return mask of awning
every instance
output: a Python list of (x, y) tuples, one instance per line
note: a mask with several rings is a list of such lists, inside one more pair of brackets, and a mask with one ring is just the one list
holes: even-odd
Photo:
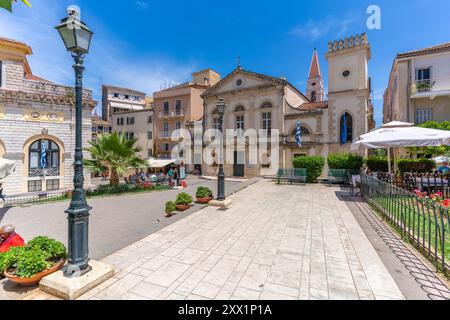
[(149, 169), (150, 168), (163, 168), (171, 164), (177, 163), (176, 162), (176, 160), (168, 159), (154, 159), (152, 158), (147, 160)]
[(14, 161), (2, 158), (0, 158), (0, 179), (3, 179), (10, 175), (15, 169), (15, 163)]
[(352, 151), (367, 148), (371, 149), (382, 148), (409, 147), (420, 147), (437, 146), (450, 145), (450, 131), (431, 129), (419, 127), (408, 126), (406, 123), (394, 123), (385, 124), (382, 128), (360, 136), (356, 142), (352, 144)]
[(130, 110), (141, 110), (145, 108), (141, 105), (135, 105), (123, 103), (110, 102), (110, 104), (112, 108), (116, 108)]

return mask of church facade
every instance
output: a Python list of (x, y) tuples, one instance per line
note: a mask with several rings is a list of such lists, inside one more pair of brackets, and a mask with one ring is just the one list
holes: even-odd
[[(217, 128), (218, 120), (217, 103), (222, 97), (227, 107), (224, 118), (224, 129), (246, 129), (265, 130), (268, 134), (276, 128), (279, 132), (279, 149), (275, 158), (269, 151), (259, 156), (260, 164), (249, 164), (249, 143), (244, 138), (240, 150), (234, 150), (234, 163), (225, 164), (225, 175), (230, 176), (252, 177), (256, 176), (275, 175), (278, 168), (292, 168), (294, 158), (304, 156), (320, 156), (327, 157), (330, 153), (349, 152), (352, 141), (374, 128), (373, 112), (368, 64), (371, 57), (371, 50), (366, 34), (363, 34), (329, 43), (327, 52), (325, 56), (328, 62), (328, 95), (326, 100), (325, 83), (321, 72), (318, 54), (314, 51), (307, 83), (306, 96), (284, 78), (278, 78), (252, 72), (238, 67), (233, 72), (203, 94), (204, 104), (204, 126), (205, 130)], [(203, 164), (205, 175), (217, 175), (218, 165)], [(299, 120), (301, 124), (302, 134), (302, 146), (298, 145), (295, 138), (295, 131)], [(236, 164), (237, 159), (245, 160), (243, 165)], [(275, 161), (264, 161), (264, 157)]]

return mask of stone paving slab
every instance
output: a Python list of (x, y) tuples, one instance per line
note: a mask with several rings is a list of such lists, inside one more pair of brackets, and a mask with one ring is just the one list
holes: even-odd
[(321, 185), (293, 186), (277, 185), (271, 181), (264, 180), (232, 196), (233, 204), (227, 211), (209, 207), (186, 218), (140, 241), (117, 252), (102, 260), (116, 267), (116, 275), (106, 283), (86, 294), (79, 299), (221, 299), (280, 300), (304, 299), (404, 299), (401, 292), (345, 203), (339, 200), (336, 193), (340, 189)]
[[(156, 299), (197, 300), (211, 299), (230, 300), (322, 300), (326, 299), (343, 300), (404, 299), (402, 294), (346, 204), (337, 197), (339, 188), (316, 185), (299, 186), (277, 185), (271, 181), (264, 180), (232, 196), (234, 204), (226, 211), (210, 207), (189, 216), (101, 260), (112, 265), (116, 268), (116, 275), (103, 284), (84, 295), (80, 299), (152, 300)], [(42, 295), (36, 294), (36, 298), (45, 299)]]

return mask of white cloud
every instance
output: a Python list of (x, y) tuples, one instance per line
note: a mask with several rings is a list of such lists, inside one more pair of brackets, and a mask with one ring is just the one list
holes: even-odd
[(294, 28), (290, 34), (314, 41), (324, 36), (328, 36), (339, 37), (345, 36), (348, 32), (351, 26), (357, 23), (362, 21), (362, 19), (354, 17), (349, 17), (342, 19), (338, 19), (330, 16), (322, 21), (315, 21), (311, 20), (304, 25), (298, 26)]
[(137, 7), (143, 10), (145, 10), (149, 8), (149, 4), (148, 1), (143, 0), (140, 0), (136, 1), (136, 3)]
[[(101, 83), (132, 88), (146, 93), (150, 95), (155, 91), (160, 90), (160, 85), (165, 81), (170, 82), (174, 81), (181, 82), (189, 80), (190, 75), (197, 67), (195, 62), (180, 63), (164, 56), (153, 56), (143, 53), (125, 50), (127, 43), (108, 34), (108, 30), (94, 30), (94, 35), (90, 52), (85, 61), (86, 68), (84, 80), (85, 87), (94, 90), (94, 97), (99, 100), (101, 96)], [(34, 54), (28, 58), (34, 74), (56, 83), (68, 85), (73, 85), (74, 79), (72, 66), (73, 60), (65, 49), (63, 43), (54, 27), (65, 14), (66, 1), (62, 1), (57, 5), (49, 5), (47, 0), (33, 0), (33, 9), (21, 10), (16, 10), (13, 15), (5, 11), (0, 11), (0, 36), (24, 42), (31, 46)]]

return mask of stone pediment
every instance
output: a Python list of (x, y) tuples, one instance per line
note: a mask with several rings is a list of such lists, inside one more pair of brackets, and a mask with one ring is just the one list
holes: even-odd
[(269, 87), (282, 85), (286, 85), (288, 83), (285, 79), (273, 77), (244, 70), (240, 68), (237, 68), (230, 74), (222, 80), (212, 87), (206, 91), (202, 96), (205, 97), (228, 93), (228, 92), (248, 90), (254, 88)]

